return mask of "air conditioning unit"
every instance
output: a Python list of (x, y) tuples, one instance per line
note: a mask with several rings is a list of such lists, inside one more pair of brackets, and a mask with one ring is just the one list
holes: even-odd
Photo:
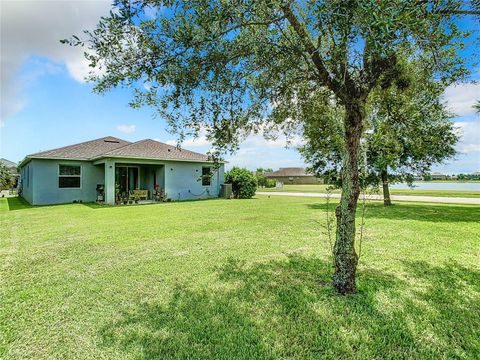
[(221, 184), (221, 188), (220, 195), (221, 198), (230, 199), (232, 196), (232, 184)]

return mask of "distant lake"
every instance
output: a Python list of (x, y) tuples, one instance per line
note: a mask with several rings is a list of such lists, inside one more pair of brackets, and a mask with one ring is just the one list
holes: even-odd
[[(480, 191), (480, 182), (413, 182), (414, 189), (423, 190), (453, 190), (476, 191)], [(391, 189), (411, 189), (407, 184), (402, 183), (400, 184), (395, 184), (391, 185)]]

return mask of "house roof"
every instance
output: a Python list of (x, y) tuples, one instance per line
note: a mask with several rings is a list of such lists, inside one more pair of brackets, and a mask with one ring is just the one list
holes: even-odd
[(2, 158), (0, 159), (0, 163), (7, 167), (11, 175), (17, 175), (17, 165), (16, 163), (6, 159)]
[(166, 160), (199, 161), (209, 161), (208, 156), (206, 155), (183, 149), (150, 139), (146, 139), (137, 142), (131, 143), (122, 147), (112, 150), (101, 155), (100, 157), (127, 157)]
[(298, 167), (288, 167), (286, 168), (280, 168), (279, 170), (272, 172), (266, 173), (262, 176), (264, 176), (268, 178), (283, 177), (306, 177), (315, 176), (311, 173), (308, 173), (304, 168)]
[(109, 136), (102, 138), (88, 141), (76, 144), (28, 155), (27, 158), (44, 158), (65, 159), (88, 160), (96, 157), (107, 152), (126, 145), (130, 144), (130, 142), (114, 137)]
[(16, 163), (3, 158), (0, 158), (0, 163), (1, 163), (7, 167), (10, 168), (16, 168), (17, 166), (17, 164)]
[(36, 153), (29, 155), (19, 165), (23, 165), (31, 159), (58, 159), (81, 160), (94, 160), (106, 157), (133, 158), (139, 158), (161, 160), (194, 161), (209, 161), (208, 156), (203, 154), (198, 153), (183, 149), (153, 140), (147, 139), (135, 142), (131, 142), (114, 137), (110, 136), (93, 140), (63, 147)]

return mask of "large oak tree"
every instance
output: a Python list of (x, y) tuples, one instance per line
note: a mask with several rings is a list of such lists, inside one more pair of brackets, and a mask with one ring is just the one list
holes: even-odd
[(102, 18), (95, 30), (86, 34), (86, 39), (72, 38), (71, 44), (85, 43), (90, 50), (88, 57), (92, 66), (104, 68), (91, 79), (96, 82), (96, 91), (103, 92), (115, 86), (127, 86), (136, 90), (132, 106), (151, 105), (181, 137), (204, 129), (217, 150), (235, 150), (244, 136), (252, 131), (267, 131), (272, 129), (289, 134), (309, 119), (302, 118), (299, 108), (314, 103), (318, 89), (325, 90), (346, 111), (341, 126), (342, 142), (342, 197), (336, 213), (335, 271), (333, 285), (340, 294), (355, 293), (356, 286), (355, 216), (359, 194), (359, 147), (366, 125), (366, 104), (371, 91), (381, 83), (387, 86), (401, 73), (397, 58), (400, 51), (434, 69), (439, 78), (465, 72), (457, 53), (465, 36), (455, 25), (455, 16), (463, 12), (461, 0), (325, 0), (321, 1), (249, 0), (155, 0), (137, 1), (118, 0), (109, 16)]

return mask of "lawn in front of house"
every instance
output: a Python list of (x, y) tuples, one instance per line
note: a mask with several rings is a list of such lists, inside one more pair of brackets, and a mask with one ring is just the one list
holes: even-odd
[(345, 297), (336, 295), (330, 284), (332, 269), (328, 240), (324, 230), (326, 205), (323, 199), (279, 197), (260, 197), (250, 200), (215, 200), (132, 206), (104, 207), (91, 204), (78, 204), (38, 207), (26, 206), (17, 199), (0, 199), (0, 253), (2, 269), (0, 287), (0, 359), (64, 358), (68, 359), (199, 358), (243, 359), (262, 358), (332, 359), (345, 358), (480, 358), (480, 206), (401, 203), (385, 209), (379, 201), (369, 204), (358, 274), (358, 295)]
[[(390, 188), (391, 195), (425, 196), (446, 197), (480, 198), (480, 192), (471, 190), (437, 190), (411, 189), (394, 189)], [(294, 192), (317, 193), (326, 193), (328, 185), (321, 184), (303, 185), (294, 185), (286, 184), (281, 188), (260, 188), (256, 191), (263, 192)], [(334, 193), (340, 193), (340, 189), (336, 189), (331, 192)], [(378, 194), (382, 194), (381, 188)]]

